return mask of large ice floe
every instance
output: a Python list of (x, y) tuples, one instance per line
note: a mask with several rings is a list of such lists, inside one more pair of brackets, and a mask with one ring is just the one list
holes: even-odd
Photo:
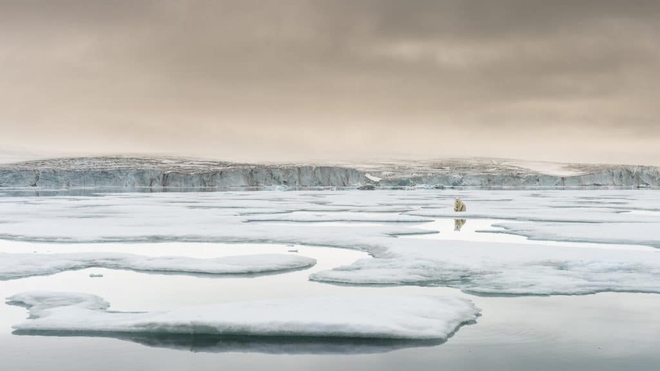
[(204, 259), (176, 256), (153, 257), (129, 254), (107, 253), (93, 253), (31, 254), (12, 254), (0, 253), (0, 280), (8, 280), (41, 275), (48, 275), (70, 270), (76, 270), (90, 268), (101, 268), (177, 274), (198, 274), (221, 275), (246, 274), (262, 274), (275, 273), (311, 267), (317, 262), (313, 259), (298, 255), (276, 254), (268, 254), (233, 256)]
[[(86, 196), (33, 197), (29, 196), (0, 197), (0, 238), (7, 240), (53, 242), (159, 242), (164, 241), (270, 243), (315, 245), (367, 251), (373, 258), (360, 260), (351, 265), (314, 273), (311, 277), (314, 281), (359, 285), (429, 285), (454, 287), (472, 293), (492, 295), (555, 295), (586, 294), (604, 291), (660, 293), (660, 251), (651, 247), (660, 247), (660, 193), (656, 191), (498, 191), (417, 190), (405, 191), (230, 192), (206, 193), (101, 194)], [(455, 240), (411, 238), (416, 235), (448, 232), (431, 230), (424, 220), (457, 217), (452, 209), (454, 196), (461, 196), (470, 210), (459, 217), (469, 219), (486, 219), (504, 228), (486, 232), (511, 233), (541, 240), (587, 242), (609, 247), (552, 244), (461, 239), (460, 233)], [(638, 249), (620, 250), (614, 244), (641, 245)], [(416, 222), (398, 223), (412, 218), (421, 218)]]
[(109, 311), (110, 304), (98, 296), (81, 293), (39, 292), (27, 292), (7, 298), (9, 304), (24, 306), (29, 309), (30, 319), (13, 327), (20, 333), (41, 332), (60, 332), (95, 334), (164, 334), (234, 336), (287, 336), (346, 338), (395, 339), (446, 339), (462, 325), (477, 319), (480, 310), (469, 300), (455, 297), (408, 296), (346, 296), (336, 297), (326, 296), (295, 299), (227, 303), (154, 312), (121, 312)]
[(411, 245), (398, 241), (391, 244), (388, 257), (379, 259), (361, 259), (351, 265), (311, 274), (311, 279), (322, 282), (352, 284), (445, 286), (458, 288), (468, 293), (487, 295), (529, 295), (586, 294), (607, 291), (660, 293), (660, 254), (655, 251), (636, 251), (502, 243), (489, 243), (466, 241), (446, 241), (441, 244), (432, 240), (423, 240)]

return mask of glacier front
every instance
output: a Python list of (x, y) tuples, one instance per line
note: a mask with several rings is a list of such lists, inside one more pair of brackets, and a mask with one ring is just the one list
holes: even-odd
[(131, 157), (110, 156), (54, 159), (5, 164), (0, 164), (0, 187), (26, 187), (39, 189), (66, 188), (102, 188), (159, 190), (173, 188), (202, 189), (230, 189), (245, 188), (278, 189), (320, 187), (344, 187), (368, 189), (376, 188), (419, 187), (543, 188), (626, 187), (641, 188), (660, 187), (660, 168), (650, 166), (571, 164), (528, 162), (515, 160), (474, 158), (427, 161), (399, 161), (359, 164), (247, 164), (177, 158)]

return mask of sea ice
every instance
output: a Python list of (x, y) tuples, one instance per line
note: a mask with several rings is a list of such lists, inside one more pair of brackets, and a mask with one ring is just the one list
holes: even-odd
[(660, 254), (653, 250), (635, 251), (523, 244), (464, 241), (445, 241), (421, 240), (398, 239), (390, 243), (388, 251), (391, 255), (387, 258), (358, 260), (354, 264), (312, 274), (310, 278), (316, 281), (345, 284), (416, 285), (443, 286), (458, 288), (468, 293), (496, 295), (561, 295), (586, 294), (607, 291), (660, 293)]
[(28, 307), (31, 319), (13, 327), (21, 333), (38, 332), (105, 333), (209, 335), (293, 336), (389, 339), (446, 339), (463, 324), (476, 320), (480, 311), (470, 300), (456, 297), (406, 296), (366, 296), (312, 297), (297, 299), (238, 302), (153, 312), (120, 312), (108, 311), (109, 303), (95, 295), (76, 293), (46, 292), (26, 292), (7, 298), (8, 303)]
[[(352, 265), (314, 274), (311, 278), (318, 281), (357, 284), (398, 284), (450, 286), (477, 293), (517, 295), (584, 294), (602, 291), (660, 292), (660, 254), (656, 251), (622, 251), (537, 244), (415, 239), (403, 236), (426, 233), (439, 233), (414, 223), (383, 223), (389, 221), (420, 218), (419, 222), (438, 217), (454, 219), (453, 198), (459, 196), (470, 205), (469, 211), (461, 214), (461, 218), (492, 218), (511, 233), (540, 239), (595, 242), (602, 244), (639, 244), (658, 247), (660, 219), (660, 192), (599, 190), (581, 191), (490, 191), (454, 190), (380, 191), (371, 192), (340, 191), (173, 193), (138, 194), (100, 194), (94, 197), (0, 197), (0, 238), (10, 240), (53, 242), (160, 242), (173, 241), (301, 244), (352, 249), (368, 252), (373, 258), (359, 261)], [(344, 221), (356, 216), (369, 223), (325, 223), (308, 226), (271, 222), (292, 220), (309, 221)]]
[(612, 244), (638, 244), (660, 248), (660, 223), (546, 223), (539, 222), (535, 223), (497, 223), (492, 226), (505, 229), (502, 233), (509, 233), (524, 236), (534, 240), (541, 240), (602, 243), (606, 242)]
[(295, 212), (297, 213), (278, 214), (251, 216), (246, 220), (249, 222), (300, 222), (304, 223), (323, 222), (356, 222), (379, 223), (415, 223), (419, 224), (433, 221), (433, 219), (404, 215), (399, 215), (395, 213), (390, 214), (348, 213), (339, 212), (322, 214), (323, 213)]
[(178, 256), (153, 257), (129, 254), (107, 253), (96, 253), (26, 254), (14, 254), (0, 253), (0, 280), (8, 280), (39, 275), (48, 275), (70, 270), (76, 270), (90, 268), (101, 268), (130, 270), (146, 272), (154, 272), (184, 274), (210, 274), (217, 275), (240, 274), (258, 274), (271, 273), (311, 267), (317, 262), (313, 259), (299, 255), (283, 254), (270, 254), (231, 256), (208, 259), (201, 259)]

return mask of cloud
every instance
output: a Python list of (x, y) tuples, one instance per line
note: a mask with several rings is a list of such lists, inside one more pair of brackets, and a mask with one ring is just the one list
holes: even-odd
[[(74, 149), (81, 152), (165, 152), (247, 160), (409, 156), (490, 155), (562, 160), (660, 163), (660, 150), (639, 150), (651, 139), (660, 139), (657, 103), (660, 91), (653, 78), (660, 73), (660, 4), (656, 1), (552, 1), (517, 0), (477, 1), (396, 0), (276, 1), (128, 1), (0, 0), (0, 125), (3, 142), (49, 149)], [(611, 145), (619, 146), (613, 159)], [(562, 153), (555, 150), (560, 140)]]

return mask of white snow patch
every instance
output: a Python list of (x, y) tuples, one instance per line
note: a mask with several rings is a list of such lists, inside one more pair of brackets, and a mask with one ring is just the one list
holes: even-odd
[(527, 161), (508, 161), (501, 164), (515, 167), (522, 168), (534, 171), (543, 174), (555, 176), (565, 177), (576, 176), (584, 174), (585, 172), (569, 168), (568, 169), (569, 164), (553, 163), (549, 162)]
[(462, 324), (476, 320), (480, 311), (470, 300), (455, 297), (397, 296), (362, 296), (316, 297), (298, 299), (240, 302), (183, 308), (166, 311), (144, 312), (108, 312), (109, 303), (95, 295), (75, 293), (43, 292), (27, 292), (7, 298), (9, 304), (21, 305), (29, 308), (30, 320), (12, 327), (18, 331), (46, 331), (96, 333), (131, 333), (271, 336), (302, 336), (392, 339), (446, 339)]
[(367, 173), (366, 175), (365, 173), (365, 177), (370, 180), (374, 182), (379, 182), (383, 179), (382, 178), (376, 177), (372, 175)]

